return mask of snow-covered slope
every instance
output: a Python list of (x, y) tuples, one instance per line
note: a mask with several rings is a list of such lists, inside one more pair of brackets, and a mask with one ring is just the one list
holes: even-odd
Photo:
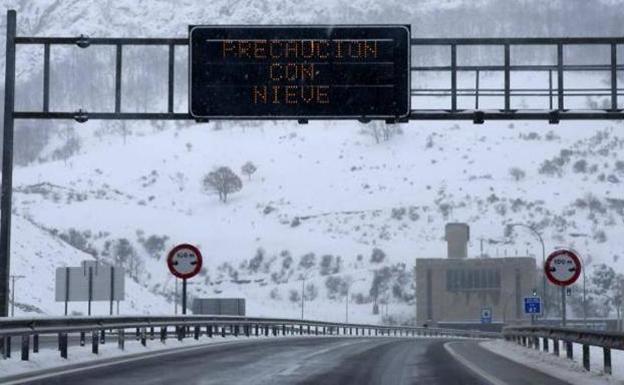
[[(16, 168), (14, 178), (13, 273), (29, 275), (17, 284), (35, 289), (18, 292), (17, 303), (29, 304), (49, 314), (61, 314), (62, 304), (53, 303), (53, 272), (57, 266), (74, 265), (93, 256), (127, 265), (129, 299), (122, 307), (123, 312), (171, 312), (174, 281), (165, 267), (164, 254), (177, 242), (198, 244), (206, 258), (205, 268), (189, 290), (193, 296), (246, 296), (249, 315), (300, 316), (301, 276), (306, 275), (306, 316), (330, 320), (344, 319), (346, 287), (352, 282), (352, 320), (377, 321), (381, 317), (371, 314), (375, 293), (379, 303), (390, 302), (388, 314), (404, 320), (414, 316), (412, 268), (416, 257), (445, 257), (444, 224), (455, 220), (471, 224), (470, 257), (480, 255), (481, 238), (488, 256), (523, 255), (541, 256), (541, 249), (531, 234), (518, 229), (512, 239), (503, 240), (505, 224), (520, 222), (535, 225), (545, 237), (548, 250), (561, 245), (577, 248), (588, 261), (608, 262), (621, 271), (624, 168), (622, 122), (565, 122), (553, 127), (544, 122), (487, 122), (483, 125), (446, 122), (414, 122), (394, 127), (390, 139), (377, 144), (369, 132), (384, 126), (351, 122), (210, 123), (206, 124), (128, 122), (124, 124), (92, 122), (74, 126), (74, 134), (81, 143), (77, 154), (61, 161), (50, 155), (67, 141), (65, 126), (54, 127), (56, 135), (41, 152), (42, 161)], [(435, 12), (465, 5), (463, 1), (419, 2), (419, 8), (399, 0), (383, 5), (374, 1), (316, 1), (302, 8), (297, 1), (235, 1), (206, 3), (190, 1), (43, 1), (32, 2), (6, 1), (5, 6), (18, 8), (20, 34), (38, 35), (145, 36), (183, 36), (188, 24), (217, 21), (225, 23), (403, 22), (400, 16), (419, 17), (415, 9)], [(238, 173), (246, 161), (252, 161), (259, 169), (225, 205), (202, 188), (202, 178), (216, 166), (226, 166)], [(21, 80), (41, 76), (34, 68), (42, 53), (33, 51), (20, 57)], [(566, 77), (566, 83), (587, 87), (606, 81), (604, 75)], [(443, 86), (445, 79), (414, 77), (414, 83)], [(501, 78), (485, 74), (482, 86), (500, 87)], [(513, 76), (512, 82), (529, 86), (538, 80)], [(579, 107), (605, 102), (598, 99), (572, 101)], [(423, 108), (444, 100), (413, 101)], [(501, 101), (482, 99), (482, 107), (494, 106)], [(526, 108), (528, 101), (514, 98), (515, 107)], [(40, 97), (21, 97), (36, 105)], [(80, 304), (71, 309), (85, 312)], [(105, 305), (95, 311), (106, 313)]]
[[(15, 314), (64, 314), (64, 302), (54, 302), (55, 282), (55, 272), (58, 267), (71, 266), (79, 266), (83, 260), (93, 260), (92, 256), (78, 250), (34, 223), (20, 215), (14, 215), (12, 229), (13, 236), (12, 245), (11, 274), (25, 276), (15, 281)], [(168, 305), (163, 297), (152, 294), (146, 287), (129, 279), (126, 284), (126, 300), (120, 303), (120, 313), (134, 313), (159, 314), (171, 311), (172, 307)], [(76, 314), (87, 314), (87, 304), (71, 302), (69, 306), (69, 312)], [(93, 312), (97, 314), (107, 314), (109, 305), (98, 302), (93, 304)]]

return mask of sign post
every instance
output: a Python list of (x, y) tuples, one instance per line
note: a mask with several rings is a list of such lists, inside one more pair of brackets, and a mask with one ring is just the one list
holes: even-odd
[(191, 278), (198, 274), (202, 266), (202, 256), (198, 248), (189, 244), (179, 244), (170, 251), (167, 258), (167, 264), (170, 271), (175, 277), (182, 279), (182, 314), (185, 315), (187, 307), (187, 279)]
[(560, 249), (551, 253), (546, 260), (544, 267), (544, 272), (549, 281), (553, 284), (561, 287), (562, 321), (562, 326), (566, 326), (566, 288), (577, 280), (581, 273), (581, 262), (579, 257), (573, 251), (566, 249)]

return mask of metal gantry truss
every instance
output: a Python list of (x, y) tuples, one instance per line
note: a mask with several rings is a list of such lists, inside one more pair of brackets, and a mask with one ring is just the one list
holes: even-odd
[[(94, 38), (85, 36), (73, 37), (24, 37), (16, 35), (16, 12), (10, 9), (7, 14), (7, 30), (4, 115), (2, 186), (0, 229), (0, 317), (8, 315), (8, 292), (9, 276), (13, 142), (14, 120), (19, 119), (71, 119), (81, 123), (95, 119), (122, 120), (195, 120), (188, 112), (175, 112), (174, 76), (176, 47), (188, 46), (188, 38)], [(438, 110), (412, 109), (407, 120), (471, 120), (475, 123), (482, 123), (486, 120), (548, 120), (551, 124), (566, 119), (623, 119), (624, 115), (618, 105), (618, 97), (623, 89), (617, 88), (617, 71), (624, 69), (622, 65), (617, 65), (617, 47), (624, 43), (624, 37), (604, 37), (598, 38), (422, 38), (411, 39), (411, 47), (426, 46), (440, 46), (450, 48), (450, 64), (441, 66), (411, 66), (412, 74), (423, 72), (445, 72), (450, 74), (450, 88), (411, 88), (412, 97), (450, 97), (450, 107)], [(50, 52), (53, 45), (70, 46), (74, 45), (87, 50), (89, 46), (115, 46), (115, 102), (113, 111), (58, 111), (50, 109)], [(162, 112), (124, 112), (122, 106), (122, 77), (123, 51), (125, 46), (159, 46), (168, 48), (168, 77), (167, 110)], [(40, 111), (15, 111), (15, 57), (17, 45), (43, 45), (43, 66), (42, 107)], [(611, 63), (606, 65), (573, 65), (564, 63), (563, 47), (567, 45), (605, 45), (610, 47)], [(498, 46), (504, 49), (504, 65), (487, 65), (461, 66), (457, 64), (457, 48), (464, 46)], [(557, 49), (557, 61), (555, 65), (511, 65), (511, 50), (512, 46), (549, 46)], [(610, 88), (581, 89), (564, 87), (564, 73), (568, 71), (608, 71), (611, 75)], [(515, 89), (511, 87), (511, 73), (519, 71), (545, 71), (549, 73), (549, 87), (542, 89)], [(565, 96), (609, 96), (611, 101), (609, 109), (580, 110), (566, 109), (564, 104)], [(511, 96), (534, 97), (549, 97), (549, 109), (519, 110), (511, 108)], [(504, 72), (504, 85), (502, 89), (479, 88), (479, 73), (485, 71)], [(500, 96), (504, 98), (503, 109), (479, 109), (479, 97)], [(457, 81), (458, 73), (475, 71), (475, 88), (458, 88)], [(475, 109), (458, 109), (458, 97), (475, 97)], [(553, 76), (557, 78), (557, 86), (553, 87)]]

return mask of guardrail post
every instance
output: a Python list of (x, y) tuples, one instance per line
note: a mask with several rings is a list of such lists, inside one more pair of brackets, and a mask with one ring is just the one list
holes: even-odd
[(534, 348), (537, 350), (539, 350), (540, 346), (539, 341), (539, 337), (534, 337)]
[(85, 346), (86, 342), (86, 337), (85, 332), (80, 332), (80, 347)]
[(375, 328), (375, 336), (378, 336), (378, 330), (379, 329)]
[(161, 326), (160, 331), (160, 341), (163, 343), (165, 343), (167, 338), (167, 326)]
[(34, 334), (33, 337), (33, 353), (38, 353), (39, 351), (39, 336), (38, 334)]
[(299, 335), (303, 335), (303, 325), (299, 325)]
[(135, 331), (135, 337), (138, 342), (140, 339), (140, 329), (138, 326)]
[[(125, 329), (118, 329), (118, 347), (120, 350), (124, 350), (125, 348)], [(162, 332), (161, 334), (161, 341), (162, 339)]]
[(154, 340), (155, 336), (155, 329), (152, 325), (150, 328), (150, 340)]
[(105, 329), (102, 329), (100, 332), (100, 344), (105, 344)]
[(267, 325), (265, 325), (264, 332), (266, 333), (264, 333), (267, 338), (269, 335), (269, 326)]
[(11, 356), (11, 338), (10, 336), (6, 336), (2, 338), (3, 342), (2, 347), (2, 354), (4, 359), (10, 358)]
[(610, 375), (612, 374), (611, 355), (611, 349), (604, 346), (603, 351), (604, 372)]
[(255, 336), (258, 337), (259, 335), (259, 326), (257, 323), (255, 326)]
[(0, 337), (0, 348), (2, 351), (2, 358), (5, 359), (8, 357), (10, 357), (10, 353), (7, 357), (6, 353), (7, 339), (11, 337)]
[(226, 328), (227, 327), (223, 326), (221, 328), (221, 334), (222, 338), (225, 338), (226, 336)]
[(250, 337), (250, 326), (251, 325), (248, 324), (244, 325), (244, 329), (245, 335), (246, 337)]
[(590, 352), (589, 345), (583, 343), (582, 348), (582, 356), (583, 366), (588, 372), (590, 369)]
[(94, 354), (98, 354), (99, 352), (99, 336), (97, 331), (95, 330), (91, 332), (92, 352)]
[(238, 337), (240, 332), (239, 326), (238, 324), (234, 326), (234, 334), (237, 338)]
[(326, 328), (327, 327), (323, 326), (323, 333), (321, 334), (326, 335)]
[(572, 360), (573, 358), (573, 347), (572, 342), (566, 341), (565, 340), (566, 351), (566, 355), (568, 359)]
[(67, 359), (68, 357), (68, 348), (67, 333), (59, 333), (59, 348), (61, 357)]
[(543, 337), (543, 350), (544, 352), (548, 352), (549, 350), (549, 342), (547, 337)]
[(200, 326), (196, 325), (194, 328), (194, 339), (197, 340), (199, 339), (201, 330), (200, 331)]
[(282, 336), (285, 336), (286, 334), (286, 326), (284, 323), (282, 326)]
[(30, 336), (28, 335), (22, 335), (21, 346), (21, 360), (26, 361), (28, 361), (29, 357), (29, 344)]
[(209, 338), (212, 338), (213, 336), (213, 329), (212, 325), (207, 325), (206, 328), (206, 333)]
[(559, 356), (560, 354), (560, 347), (559, 340), (555, 339), (553, 339), (553, 349), (554, 355)]

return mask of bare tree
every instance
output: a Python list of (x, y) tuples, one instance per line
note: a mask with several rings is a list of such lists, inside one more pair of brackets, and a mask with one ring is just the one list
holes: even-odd
[(248, 180), (250, 180), (253, 173), (254, 173), (257, 171), (257, 167), (250, 161), (248, 161), (241, 167), (241, 171), (243, 175), (244, 174), (248, 176)]
[(223, 203), (227, 202), (227, 195), (242, 190), (242, 181), (230, 168), (223, 166), (216, 168), (216, 169), (205, 176), (203, 180), (203, 187), (205, 191), (215, 190), (219, 193), (219, 198)]

